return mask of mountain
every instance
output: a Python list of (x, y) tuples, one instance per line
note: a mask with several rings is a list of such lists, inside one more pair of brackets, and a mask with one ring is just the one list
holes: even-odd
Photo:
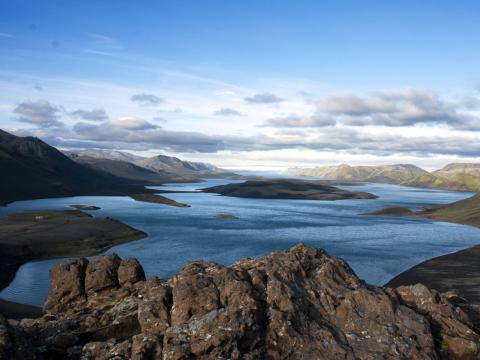
[(343, 165), (335, 166), (317, 167), (309, 169), (292, 168), (287, 171), (292, 175), (305, 176), (318, 176), (330, 180), (354, 181), (377, 182), (399, 184), (409, 180), (420, 176), (429, 174), (428, 172), (414, 165), (408, 164), (402, 164), (378, 166), (352, 166), (345, 164), (341, 164)]
[(425, 187), (437, 189), (445, 189), (459, 191), (467, 191), (480, 192), (480, 164), (468, 163), (453, 163), (447, 165), (443, 168), (420, 176), (404, 182), (402, 185), (419, 187)]
[(105, 173), (99, 172), (75, 162), (58, 150), (37, 138), (31, 137), (17, 137), (0, 129), (0, 203), (6, 203), (17, 200), (51, 197), (100, 194), (105, 195), (112, 195), (144, 191), (142, 187), (133, 186), (131, 181), (113, 176)]
[(406, 186), (431, 188), (436, 189), (444, 189), (458, 191), (472, 191), (476, 192), (480, 191), (480, 164), (457, 164), (450, 164), (437, 171), (429, 172), (411, 164), (403, 164), (379, 166), (352, 166), (344, 164), (336, 166), (328, 166), (309, 168), (291, 168), (287, 170), (287, 173), (298, 176), (316, 176), (331, 180), (355, 181), (385, 183), (396, 184)]
[(198, 178), (186, 175), (176, 175), (163, 170), (153, 171), (130, 162), (116, 159), (104, 158), (87, 156), (76, 153), (68, 152), (70, 158), (76, 162), (100, 172), (104, 172), (115, 176), (125, 178), (137, 183), (144, 184), (159, 185), (168, 182), (191, 182), (198, 181)]
[(480, 164), (474, 163), (452, 163), (447, 165), (443, 168), (432, 172), (435, 176), (445, 178), (449, 178), (454, 177), (457, 175), (470, 175), (476, 177), (480, 177)]
[(83, 156), (95, 158), (126, 161), (127, 162), (134, 162), (138, 160), (144, 159), (143, 157), (132, 154), (127, 152), (123, 152), (114, 150), (94, 149), (84, 149), (86, 150), (63, 151), (63, 153), (72, 158), (79, 156)]
[(135, 164), (153, 171), (164, 171), (175, 174), (182, 175), (196, 175), (201, 176), (219, 174), (231, 174), (213, 165), (207, 163), (184, 161), (176, 157), (162, 155), (158, 155), (152, 157), (135, 161)]

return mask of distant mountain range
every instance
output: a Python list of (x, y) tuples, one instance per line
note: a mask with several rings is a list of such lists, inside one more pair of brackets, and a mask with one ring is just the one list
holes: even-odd
[(93, 149), (84, 149), (86, 150), (72, 151), (63, 151), (66, 155), (70, 157), (81, 156), (104, 159), (119, 160), (129, 162), (134, 162), (143, 159), (143, 157), (132, 154), (127, 152), (123, 152), (115, 150)]
[(180, 174), (219, 173), (224, 173), (225, 171), (221, 169), (210, 164), (199, 162), (192, 162), (180, 160), (179, 158), (162, 155), (158, 155), (150, 158), (142, 159), (135, 161), (135, 164), (150, 170), (157, 171), (163, 171)]
[(163, 155), (158, 155), (146, 158), (134, 155), (126, 152), (89, 149), (88, 150), (68, 151), (63, 152), (73, 160), (97, 170), (102, 170), (117, 176), (139, 181), (144, 181), (148, 183), (177, 182), (193, 182), (198, 181), (203, 177), (213, 177), (238, 178), (238, 175), (217, 167), (208, 163), (185, 161), (175, 157)]
[(150, 192), (143, 186), (148, 185), (160, 185), (167, 182), (195, 182), (206, 176), (235, 178), (239, 176), (208, 164), (184, 161), (174, 157), (162, 156), (157, 156), (147, 159), (130, 154), (117, 151), (95, 150), (69, 151), (62, 152), (37, 138), (31, 137), (18, 137), (0, 129), (0, 204), (18, 200), (81, 195), (126, 195)]
[(462, 163), (450, 164), (439, 170), (429, 172), (414, 165), (410, 164), (402, 164), (378, 166), (352, 166), (345, 164), (334, 166), (325, 166), (310, 168), (291, 168), (287, 170), (288, 174), (299, 176), (311, 176), (320, 177), (328, 180), (370, 182), (397, 184), (406, 186), (453, 190), (460, 191), (471, 191), (476, 192), (480, 191), (480, 164)]

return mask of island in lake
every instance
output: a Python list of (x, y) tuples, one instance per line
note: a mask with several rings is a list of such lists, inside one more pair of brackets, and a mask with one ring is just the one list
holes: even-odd
[(163, 196), (156, 194), (146, 194), (142, 193), (140, 194), (136, 194), (130, 195), (131, 198), (137, 201), (151, 203), (169, 205), (167, 206), (182, 207), (190, 207), (190, 205), (183, 203), (181, 203)]
[(352, 199), (374, 199), (378, 197), (373, 194), (365, 192), (357, 192), (345, 190), (331, 185), (324, 181), (311, 181), (295, 179), (274, 179), (268, 180), (247, 181), (242, 183), (234, 183), (201, 189), (201, 191), (209, 193), (216, 193), (225, 196), (248, 198), (281, 199), (316, 200), (327, 200), (331, 201), (335, 200)]

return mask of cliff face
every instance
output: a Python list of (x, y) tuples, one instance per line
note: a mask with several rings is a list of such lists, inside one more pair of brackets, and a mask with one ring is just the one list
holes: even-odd
[(264, 257), (245, 259), (227, 267), (207, 262), (193, 262), (188, 264), (175, 276), (169, 279), (145, 278), (140, 264), (134, 259), (121, 260), (114, 253), (91, 260), (79, 259), (56, 266), (51, 270), (51, 289), (44, 307), (45, 315), (39, 319), (30, 319), (11, 325), (0, 319), (0, 353), (8, 358), (115, 359), (394, 359), (478, 359), (480, 355), (480, 335), (472, 321), (478, 313), (473, 306), (464, 311), (458, 307), (455, 295), (438, 293), (420, 285), (392, 289), (370, 286), (359, 280), (347, 264), (339, 258), (331, 257), (321, 249), (309, 248), (300, 244), (287, 251), (273, 253)]

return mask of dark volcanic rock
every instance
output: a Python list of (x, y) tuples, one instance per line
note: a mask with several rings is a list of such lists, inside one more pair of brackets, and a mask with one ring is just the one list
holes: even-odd
[(116, 254), (112, 253), (107, 255), (96, 257), (89, 263), (86, 269), (85, 282), (85, 292), (97, 292), (105, 289), (117, 287), (118, 282), (117, 269), (119, 268), (121, 260)]
[[(480, 336), (468, 313), (458, 308), (449, 295), (436, 292), (419, 285), (387, 289), (367, 285), (358, 278), (343, 260), (330, 256), (321, 249), (309, 248), (299, 244), (288, 251), (276, 252), (264, 257), (242, 260), (230, 266), (223, 266), (209, 262), (193, 262), (186, 265), (176, 276), (165, 280), (150, 278), (144, 281), (138, 263), (131, 259), (121, 261), (113, 254), (94, 260), (87, 266), (74, 267), (84, 273), (73, 277), (71, 266), (57, 267), (52, 278), (52, 288), (47, 303), (55, 300), (70, 308), (62, 312), (55, 312), (54, 306), (45, 306), (47, 313), (43, 318), (23, 321), (14, 327), (0, 327), (0, 352), (11, 348), (12, 341), (28, 339), (33, 343), (31, 353), (38, 358), (95, 359), (359, 359), (478, 359), (480, 355)], [(59, 279), (91, 277), (93, 268), (96, 279), (85, 288), (72, 288), (77, 297), (61, 290), (63, 282)], [(79, 296), (86, 296), (86, 302), (77, 301)], [(86, 260), (77, 260), (78, 265)]]
[(89, 261), (83, 258), (79, 258), (74, 260), (56, 265), (50, 270), (50, 286), (49, 293), (44, 305), (44, 311), (52, 313), (56, 313), (64, 311), (71, 307), (73, 303), (79, 302), (81, 303), (86, 301), (85, 286), (85, 272)]
[(378, 196), (365, 192), (353, 192), (335, 187), (324, 181), (310, 181), (294, 179), (274, 179), (270, 180), (247, 181), (242, 183), (235, 183), (207, 188), (201, 189), (203, 192), (216, 193), (226, 196), (250, 198), (279, 199), (316, 200), (327, 200), (358, 199), (374, 199)]
[(133, 284), (137, 282), (145, 280), (145, 274), (143, 269), (137, 259), (132, 258), (128, 258), (121, 261), (117, 271), (119, 284), (122, 286), (126, 285), (128, 283)]

